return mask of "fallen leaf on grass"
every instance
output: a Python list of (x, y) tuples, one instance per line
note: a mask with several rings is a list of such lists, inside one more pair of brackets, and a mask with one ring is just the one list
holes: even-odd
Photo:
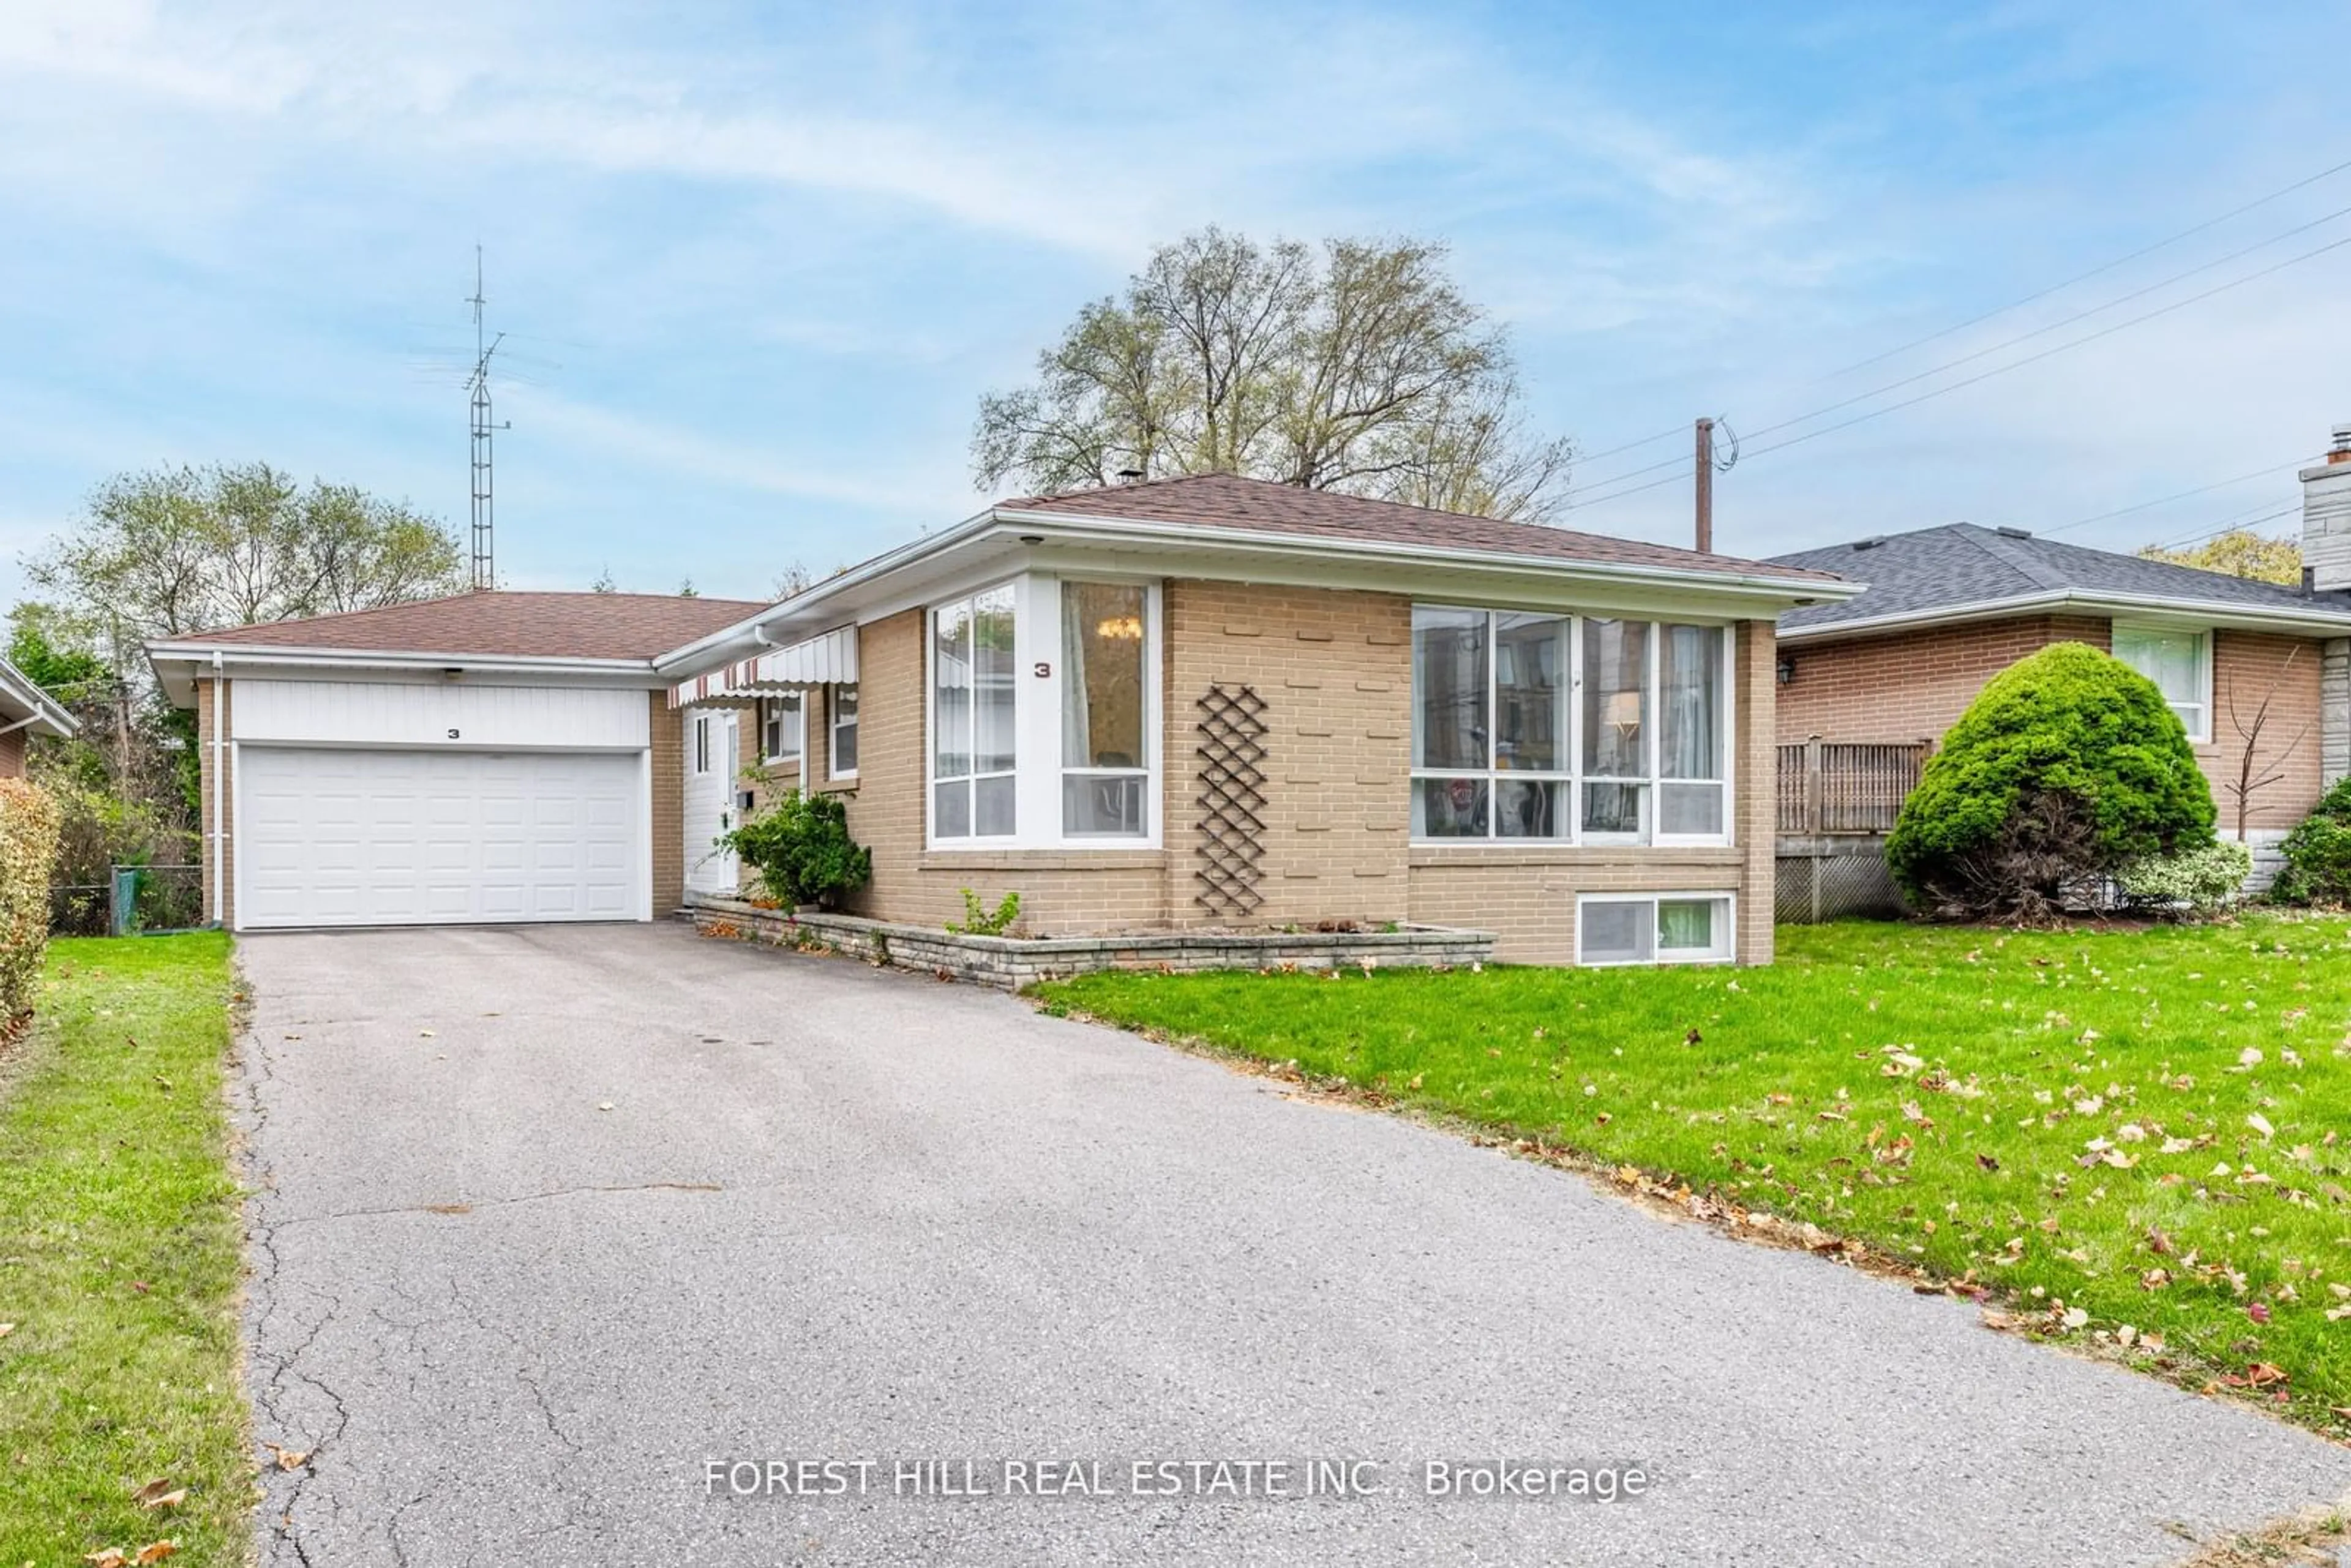
[(132, 1501), (141, 1508), (150, 1510), (180, 1506), (187, 1495), (185, 1488), (175, 1489), (169, 1479), (158, 1479), (139, 1489), (132, 1496)]
[(0, 1338), (5, 1338), (15, 1332), (17, 1325), (14, 1322), (0, 1322)]
[(1979, 1153), (1976, 1157), (1978, 1165), (1986, 1172), (1998, 1172), (2001, 1167), (1999, 1160), (1992, 1155)]
[(131, 1561), (125, 1551), (120, 1548), (108, 1548), (85, 1554), (82, 1560), (95, 1568), (123, 1568)]
[(2248, 1114), (2245, 1119), (2247, 1124), (2265, 1140), (2274, 1137), (2273, 1126), (2262, 1115), (2256, 1112)]
[(179, 1546), (176, 1540), (161, 1540), (151, 1543), (140, 1549), (131, 1559), (133, 1563), (144, 1565), (157, 1563), (177, 1552)]

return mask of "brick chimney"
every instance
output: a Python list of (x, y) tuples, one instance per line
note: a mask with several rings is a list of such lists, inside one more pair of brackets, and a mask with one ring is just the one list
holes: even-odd
[(2330, 446), (2322, 463), (2299, 471), (2304, 491), (2302, 545), (2304, 587), (2310, 591), (2351, 590), (2351, 424), (2338, 424), (2333, 429)]

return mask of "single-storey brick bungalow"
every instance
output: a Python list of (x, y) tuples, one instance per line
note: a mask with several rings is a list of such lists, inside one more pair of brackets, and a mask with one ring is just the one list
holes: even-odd
[[(170, 692), (200, 710), (220, 904), (236, 926), (444, 919), (651, 918), (690, 892), (732, 892), (739, 871), (715, 841), (768, 788), (838, 792), (874, 867), (856, 913), (934, 926), (963, 915), (962, 889), (1021, 894), (1023, 925), (1040, 936), (1399, 922), (1492, 930), (1501, 957), (1537, 962), (1768, 961), (1771, 951), (1774, 621), (1792, 607), (1858, 591), (1831, 573), (1212, 476), (1005, 502), (768, 607), (584, 595), (481, 595), (185, 640), (150, 650)], [(591, 843), (536, 814), (552, 779)], [(607, 756), (601, 794), (581, 794), (587, 755)], [(587, 864), (608, 873), (595, 889), (568, 891)], [(527, 640), (497, 631), (528, 615), (541, 630)], [(537, 863), (562, 887), (534, 894)]]
[(1793, 608), (1778, 623), (1777, 729), (1781, 742), (1902, 743), (1939, 738), (1997, 672), (2050, 643), (2077, 640), (2109, 651), (2156, 682), (2181, 720), (2214, 793), (2224, 834), (2237, 830), (2236, 785), (2272, 779), (2246, 796), (2245, 839), (2256, 847), (2273, 844), (2305, 816), (2325, 788), (2351, 769), (2351, 427), (2340, 428), (2325, 462), (2304, 469), (2304, 584), (2262, 582), (2035, 537), (2021, 529), (1955, 524), (1776, 557), (1778, 565), (1839, 573), (1868, 583), (1859, 596)]

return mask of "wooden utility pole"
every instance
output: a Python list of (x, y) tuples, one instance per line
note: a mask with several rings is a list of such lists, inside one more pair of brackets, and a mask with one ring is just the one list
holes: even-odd
[(1698, 418), (1695, 427), (1695, 503), (1696, 512), (1695, 549), (1703, 553), (1712, 550), (1712, 474), (1714, 469), (1712, 434), (1715, 422), (1709, 418)]

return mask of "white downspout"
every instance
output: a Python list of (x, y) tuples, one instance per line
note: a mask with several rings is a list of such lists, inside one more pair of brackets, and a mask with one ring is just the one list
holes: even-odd
[(212, 907), (217, 924), (225, 930), (228, 925), (225, 900), (225, 871), (224, 867), (226, 778), (225, 768), (225, 666), (223, 654), (216, 650), (213, 654), (213, 819), (211, 842)]

